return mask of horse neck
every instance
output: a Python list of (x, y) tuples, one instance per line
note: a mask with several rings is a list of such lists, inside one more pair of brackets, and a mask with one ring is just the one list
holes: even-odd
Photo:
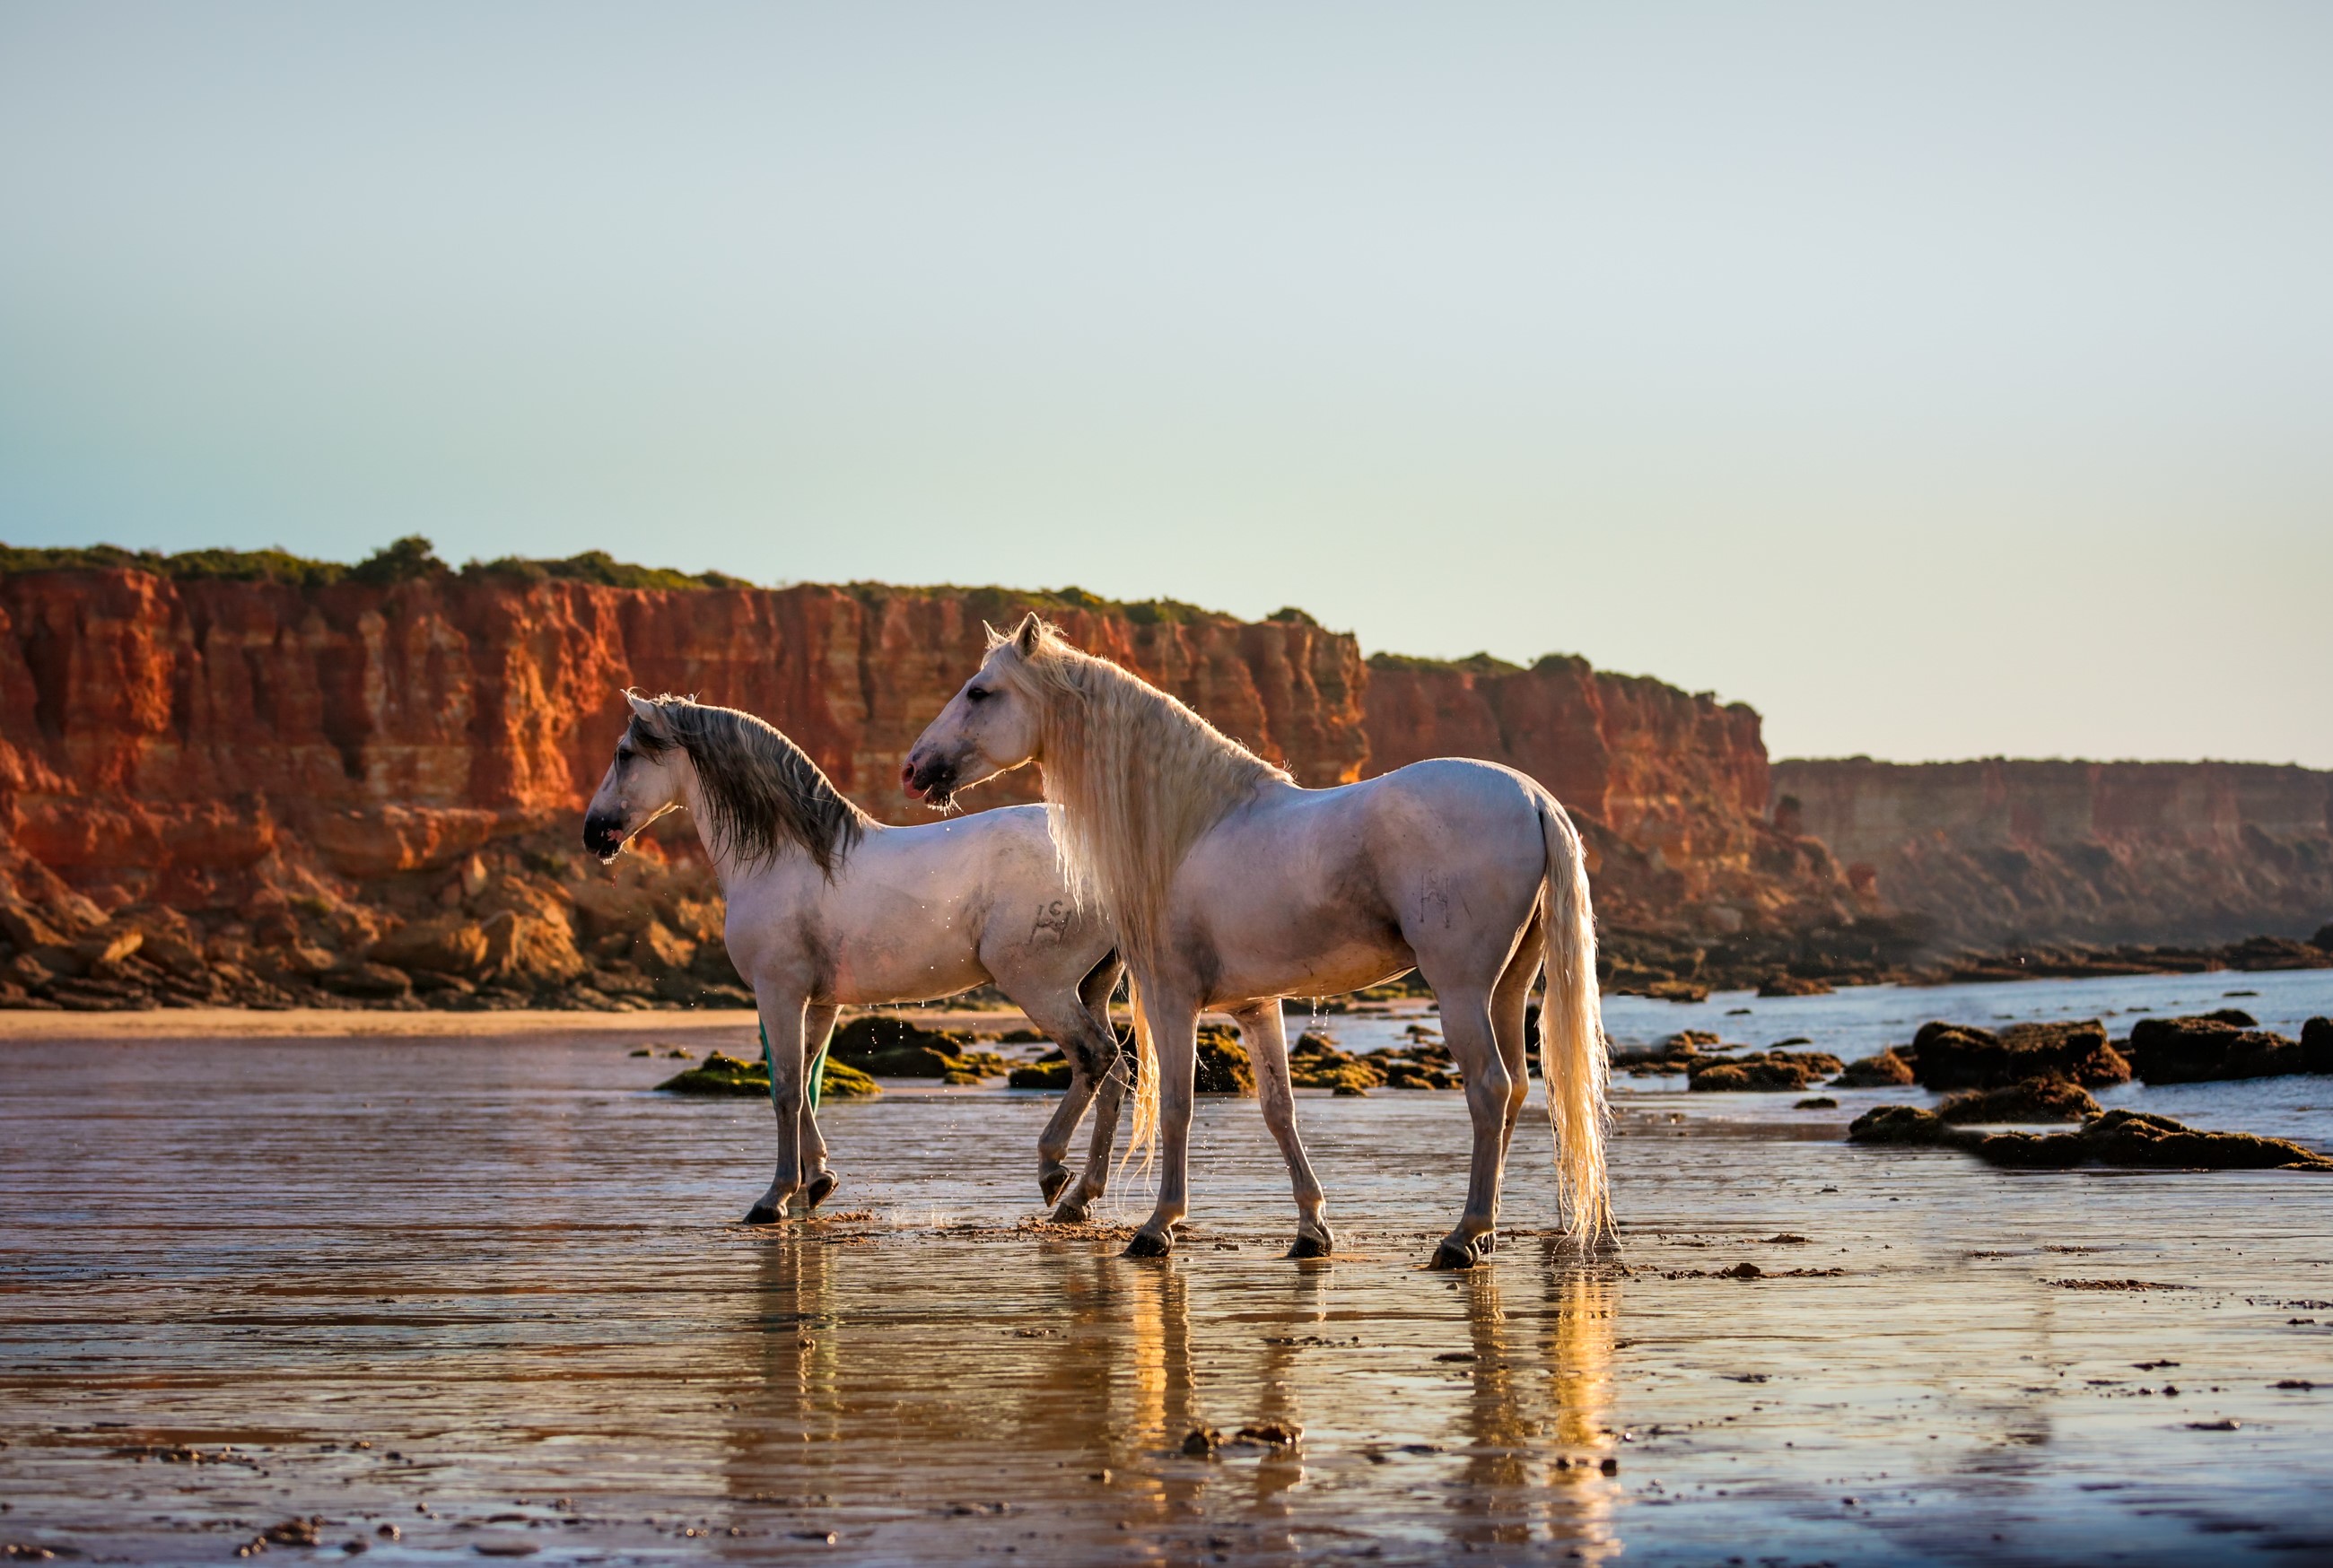
[[(715, 842), (709, 816), (704, 808), (702, 781), (693, 762), (688, 767), (680, 791), (681, 804), (688, 809), (695, 830), (726, 897), (731, 896), (738, 881), (773, 872), (798, 856), (808, 862), (809, 851), (797, 843), (781, 842), (772, 856), (749, 866), (740, 865), (729, 850)], [(885, 829), (886, 825), (862, 812), (860, 846)]]

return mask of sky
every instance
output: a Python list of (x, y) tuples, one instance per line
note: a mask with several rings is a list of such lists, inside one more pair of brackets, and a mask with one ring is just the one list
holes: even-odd
[(2333, 763), (2333, 8), (2273, 3), (1250, 5), (0, 4), (0, 541), (262, 548), (351, 560), (418, 531), (450, 559), (582, 551), (760, 580), (995, 583), (1184, 599), (1253, 617), (1292, 602), (1375, 650), (1527, 660), (1555, 650), (1756, 705), (1774, 756), (2207, 758)]

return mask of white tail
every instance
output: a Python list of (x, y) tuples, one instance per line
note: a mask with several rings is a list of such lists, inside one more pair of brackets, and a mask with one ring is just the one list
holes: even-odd
[(1584, 846), (1575, 826), (1559, 804), (1550, 798), (1541, 806), (1548, 887), (1543, 926), (1546, 980), (1540, 1026), (1541, 1065), (1548, 1102), (1560, 1192), (1574, 1244), (1585, 1250), (1600, 1247), (1613, 1238), (1605, 1147), (1608, 1056), (1601, 1026), (1595, 932)]

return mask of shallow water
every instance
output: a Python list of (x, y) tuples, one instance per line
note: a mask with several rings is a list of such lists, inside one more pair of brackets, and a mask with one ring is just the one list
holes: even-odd
[[(644, 1094), (669, 1068), (606, 1035), (491, 1041), (271, 1041), (0, 1047), (0, 1540), (76, 1548), (96, 1560), (215, 1562), (283, 1517), (321, 1514), (326, 1544), (362, 1538), (383, 1563), (536, 1547), (539, 1561), (1185, 1562), (2309, 1562), (2333, 1560), (2333, 1181), (2298, 1174), (2000, 1172), (1948, 1152), (1851, 1149), (1834, 1114), (1793, 1113), (1791, 1095), (1691, 1095), (1623, 1078), (1613, 1168), (1627, 1240), (1621, 1265), (1581, 1269), (1554, 1250), (1543, 1133), (1519, 1133), (1500, 1257), (1471, 1277), (1417, 1269), (1462, 1197), (1465, 1108), (1455, 1094), (1306, 1098), (1301, 1111), (1346, 1256), (1292, 1265), (1285, 1180), (1251, 1102), (1208, 1100), (1196, 1124), (1195, 1221), (1172, 1261), (1121, 1262), (1109, 1239), (1024, 1230), (1043, 1095), (900, 1089), (825, 1115), (843, 1186), (825, 1220), (777, 1232), (729, 1225), (766, 1179), (766, 1107)], [(2225, 990), (2275, 1028), (2333, 1003), (2332, 976), (2212, 976), (2002, 986), (1686, 1007), (1615, 999), (1615, 1034), (1649, 1039), (1706, 1018), (1747, 1044), (1801, 1034), (1844, 1056), (1906, 1037), (1920, 1020), (2217, 1007)], [(2330, 1080), (2192, 1087), (2233, 1125), (2286, 1117), (2320, 1148), (2333, 1140)], [(1185, 1433), (1273, 1420), (1303, 1428), (1298, 1447), (1184, 1457)], [(140, 1462), (123, 1449), (235, 1444), (226, 1463)], [(1327, 1019), (1349, 1047), (1392, 1023)], [(2151, 1109), (2186, 1091), (2128, 1091)], [(1769, 1278), (1717, 1276), (1750, 1260)]]

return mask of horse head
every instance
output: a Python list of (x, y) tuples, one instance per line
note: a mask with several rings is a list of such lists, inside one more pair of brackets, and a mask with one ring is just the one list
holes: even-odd
[(633, 715), (619, 742), (609, 768), (587, 808), (582, 832), (584, 847), (605, 862), (612, 861), (629, 839), (658, 817), (684, 804), (686, 751), (680, 747), (662, 707), (628, 690), (624, 694)]
[(1042, 717), (1038, 695), (1027, 679), (1028, 665), (1052, 636), (1051, 629), (1032, 612), (1011, 635), (992, 633), (990, 647), (978, 671), (963, 685), (917, 740), (903, 763), (900, 776), (903, 791), (936, 809), (947, 809), (959, 791), (1032, 760), (1042, 760)]

